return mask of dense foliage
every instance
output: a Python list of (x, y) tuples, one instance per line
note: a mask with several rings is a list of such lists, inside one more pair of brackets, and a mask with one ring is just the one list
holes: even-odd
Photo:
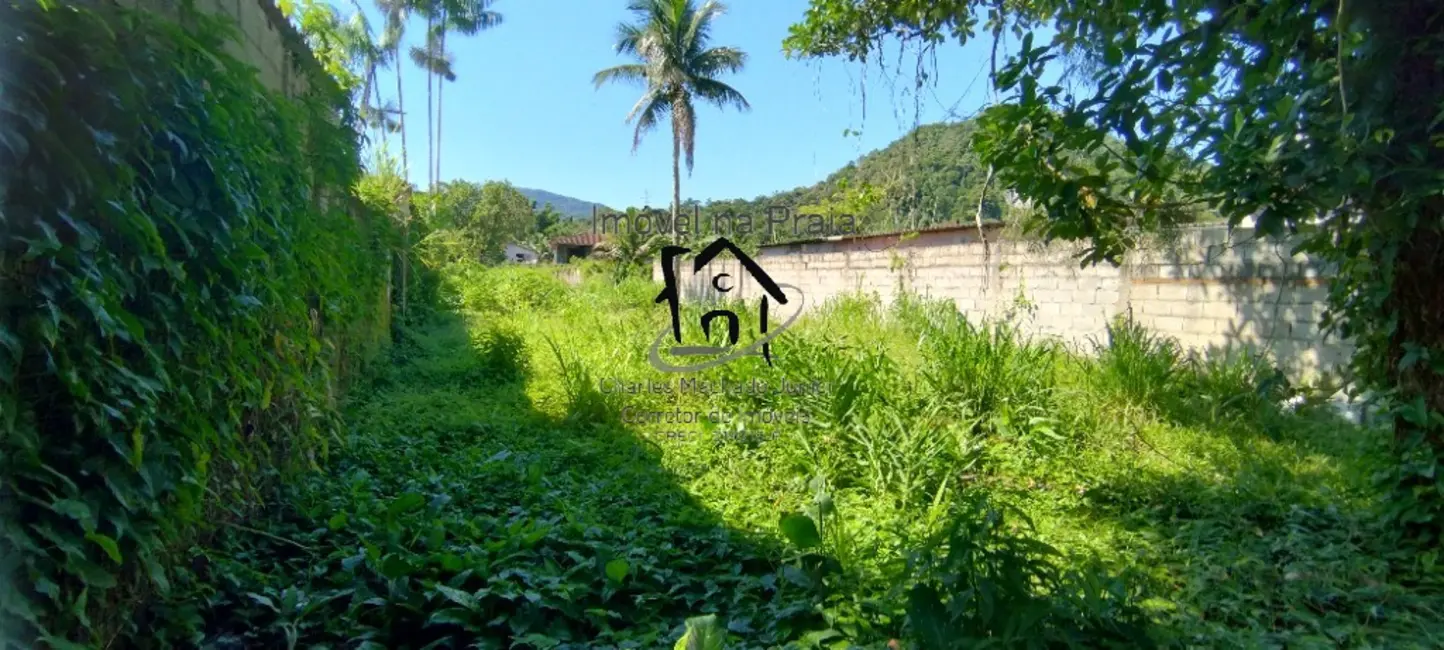
[(857, 216), (863, 231), (893, 231), (949, 224), (972, 224), (982, 200), (984, 221), (997, 221), (1003, 217), (1006, 203), (1002, 192), (995, 186), (986, 198), (983, 190), (986, 171), (970, 148), (970, 141), (975, 128), (971, 122), (922, 125), (884, 148), (871, 152), (848, 164), (819, 183), (751, 200), (715, 201), (702, 206), (702, 213), (707, 216), (723, 210), (754, 215), (754, 219), (765, 218), (768, 208), (776, 206), (798, 211), (847, 197), (849, 189), (871, 188), (876, 195)]
[(435, 265), (462, 260), (471, 260), (493, 263), (502, 261), (506, 244), (526, 239), (541, 226), (551, 227), (558, 221), (544, 208), (534, 211), (533, 203), (508, 183), (495, 181), (479, 184), (463, 181), (441, 183), (434, 197), (428, 196), (422, 203), (435, 206), (426, 219), (426, 233), (417, 244), (423, 256)]
[[(238, 36), (230, 25), (180, 6), (185, 28), (156, 14), (126, 10), (109, 3), (17, 3), (0, 8), (0, 298), (0, 646), (34, 647), (36, 637), (55, 648), (165, 641), (197, 624), (197, 577), (185, 549), (238, 523), (263, 503), (269, 487), (292, 469), (318, 467), (335, 441), (337, 396), (386, 340), (389, 222), (351, 199), (358, 172), (356, 138), (345, 103), (317, 79), (309, 96), (290, 100), (261, 86), (254, 68), (227, 55), (224, 43)], [(167, 602), (158, 620), (132, 616), (138, 605)]]
[[(1434, 0), (1255, 2), (1224, 0), (1081, 2), (1070, 0), (978, 1), (813, 0), (804, 20), (793, 28), (785, 47), (805, 55), (868, 58), (894, 35), (932, 47), (951, 39), (968, 41), (980, 32), (1021, 37), (1021, 50), (999, 62), (991, 78), (1006, 102), (984, 112), (977, 151), (1006, 184), (1047, 211), (1050, 236), (1092, 241), (1087, 260), (1115, 259), (1136, 242), (1137, 233), (1169, 224), (1190, 206), (1203, 203), (1235, 225), (1253, 217), (1263, 233), (1299, 232), (1304, 249), (1335, 266), (1330, 311), (1321, 323), (1354, 340), (1358, 349), (1353, 366), (1360, 387), (1376, 392), (1395, 419), (1400, 462), (1393, 471), (1395, 516), (1425, 544), (1438, 544), (1444, 524), (1444, 306), (1441, 296), (1444, 243), (1444, 147), (1438, 129), (1444, 117), (1444, 6)], [(1092, 72), (1091, 92), (1075, 93), (1045, 80), (1051, 67), (1068, 57)], [(1065, 151), (1084, 151), (1102, 175), (1060, 157)], [(1049, 43), (1033, 37), (1044, 26), (1056, 27)], [(1128, 182), (1112, 185), (1105, 174), (1121, 170)], [(1169, 152), (1178, 150), (1195, 153), (1191, 160)]]
[[(921, 125), (886, 147), (864, 155), (815, 184), (748, 200), (740, 199), (708, 202), (697, 207), (704, 223), (714, 223), (719, 214), (751, 215), (754, 220), (765, 220), (769, 209), (783, 208), (799, 213), (813, 213), (836, 216), (845, 214), (855, 217), (855, 233), (897, 232), (948, 225), (1007, 224), (1011, 236), (1025, 236), (1041, 216), (1040, 211), (988, 176), (987, 168), (972, 147), (978, 128), (974, 120), (958, 122)], [(784, 228), (769, 239), (762, 231), (747, 239), (766, 244), (800, 238)], [(1199, 210), (1179, 215), (1174, 223), (1195, 222), (1213, 217)], [(1117, 184), (1121, 173), (1110, 174), (1110, 181)], [(1079, 159), (1078, 152), (1070, 152), (1069, 158)], [(1083, 165), (1096, 170), (1086, 160)]]
[[(669, 382), (646, 363), (646, 347), (667, 324), (650, 282), (594, 279), (570, 288), (546, 268), (487, 267), (469, 261), (446, 269), (440, 297), (452, 310), (408, 332), (387, 367), (348, 405), (346, 448), (329, 470), (286, 485), (281, 507), (250, 523), (265, 534), (237, 533), (208, 555), (212, 583), (204, 629), (217, 647), (307, 645), (414, 648), (668, 648), (687, 631), (718, 648), (850, 648), (1022, 647), (1436, 647), (1444, 638), (1436, 613), (1444, 600), (1438, 584), (1411, 570), (1412, 555), (1395, 549), (1368, 503), (1377, 496), (1368, 476), (1387, 462), (1387, 432), (1356, 429), (1279, 382), (1263, 360), (1191, 358), (1170, 342), (1122, 322), (1084, 359), (1020, 334), (1027, 315), (992, 324), (969, 324), (951, 306), (907, 298), (889, 307), (863, 295), (840, 300), (809, 316), (775, 343), (775, 369), (754, 358), (689, 376), (700, 381), (826, 382), (830, 390), (808, 394), (668, 394), (618, 389), (613, 382)], [(690, 424), (653, 421), (638, 414), (673, 410), (728, 413)], [(808, 421), (764, 421), (766, 411), (807, 413)]]

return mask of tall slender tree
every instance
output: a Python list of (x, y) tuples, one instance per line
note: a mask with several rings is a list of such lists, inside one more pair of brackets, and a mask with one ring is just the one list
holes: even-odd
[[(402, 47), (407, 22), (415, 8), (414, 0), (376, 0), (376, 4), (382, 15), (384, 24), (381, 48), (388, 53), (395, 66), (396, 74), (397, 106), (402, 155), (402, 175), (409, 180), (409, 162), (405, 123), (404, 97), (402, 79), (403, 66), (399, 55)], [(408, 316), (409, 269), (411, 256), (410, 227), (410, 186), (409, 181), (402, 207), (402, 248), (400, 301), (403, 321)]]
[(633, 0), (629, 6), (636, 22), (617, 25), (617, 53), (635, 58), (637, 62), (613, 67), (595, 73), (594, 84), (599, 88), (610, 81), (641, 82), (646, 90), (626, 118), (627, 123), (635, 122), (633, 153), (637, 149), (644, 134), (655, 127), (665, 117), (670, 116), (673, 134), (673, 188), (672, 221), (674, 230), (680, 210), (680, 164), (684, 156), (689, 175), (693, 168), (696, 126), (694, 99), (698, 98), (723, 108), (731, 106), (745, 111), (751, 107), (740, 92), (716, 78), (723, 74), (738, 72), (744, 67), (746, 56), (741, 50), (730, 47), (708, 47), (712, 22), (725, 11), (725, 6), (715, 0), (707, 0), (699, 6), (692, 0)]
[[(439, 180), (435, 173), (436, 147), (436, 131), (434, 119), (436, 115), (434, 93), (442, 80), (455, 80), (455, 75), (452, 69), (453, 60), (449, 54), (442, 51), (440, 43), (441, 33), (434, 16), (428, 16), (428, 26), (424, 45), (412, 47), (409, 52), (412, 62), (427, 74), (427, 130), (428, 156), (427, 160), (428, 192), (435, 193)], [(427, 8), (434, 10), (434, 6)]]
[(445, 74), (438, 77), (436, 112), (436, 141), (434, 157), (435, 179), (438, 184), (441, 178), (441, 163), (443, 100), (444, 81), (454, 81), (456, 77), (451, 67), (453, 61), (451, 53), (446, 49), (446, 38), (448, 33), (453, 32), (466, 36), (471, 36), (499, 25), (504, 21), (502, 15), (489, 9), (495, 0), (440, 0), (440, 17), (437, 23), (438, 39), (437, 58), (445, 62)]

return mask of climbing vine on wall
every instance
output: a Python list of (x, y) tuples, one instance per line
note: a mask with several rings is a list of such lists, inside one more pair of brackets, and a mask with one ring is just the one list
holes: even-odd
[(184, 601), (191, 565), (180, 554), (198, 539), (261, 505), (267, 484), (289, 471), (314, 465), (326, 454), (340, 384), (385, 339), (388, 220), (373, 217), (350, 194), (359, 173), (355, 130), (335, 95), (322, 89), (295, 100), (264, 89), (251, 67), (225, 54), (224, 40), (237, 37), (231, 23), (182, 7), (177, 21), (104, 3), (18, 3), (0, 12), (0, 154), (0, 523), (0, 643), (39, 639), (52, 646), (108, 644), (120, 636), (160, 634), (137, 628), (130, 614), (149, 598)]

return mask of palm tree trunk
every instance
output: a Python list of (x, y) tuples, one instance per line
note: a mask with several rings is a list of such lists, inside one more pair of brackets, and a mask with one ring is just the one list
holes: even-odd
[(374, 79), (374, 61), (368, 61), (367, 66), (367, 72), (359, 103), (360, 106), (359, 115), (363, 122), (363, 128), (370, 126), (365, 123), (375, 119), (372, 110), (375, 107), (369, 106), (372, 86)]
[[(438, 188), (441, 181), (442, 113), (443, 102), (444, 80), (438, 77), (436, 112), (435, 177), (435, 181)], [(439, 37), (439, 46), (438, 55), (445, 55), (446, 23), (447, 17), (444, 11), (441, 18), (442, 30)]]
[(404, 66), (399, 54), (398, 45), (396, 60), (396, 72), (399, 118), (402, 147), (404, 191), (403, 200), (402, 229), (403, 233), (401, 275), (401, 300), (402, 322), (407, 322), (410, 252), (410, 202), (411, 186), (409, 178), (409, 166), (405, 125), (404, 96), (402, 90), (402, 70)]
[(680, 172), (681, 138), (674, 119), (673, 126), (674, 133), (673, 162), (672, 168), (673, 174), (673, 189), (674, 199), (672, 209), (672, 217), (669, 231), (675, 235), (677, 223), (680, 211)]
[[(427, 163), (428, 179), (428, 193), (434, 193), (435, 185), (435, 178), (433, 174), (434, 149), (433, 104), (433, 84), (436, 80), (436, 73), (429, 68), (427, 72), (428, 92), (428, 110), (427, 117), (428, 139), (428, 159)], [(428, 57), (435, 56), (433, 37), (434, 19), (429, 15), (427, 21), (426, 48)]]
[(387, 129), (388, 119), (386, 116), (387, 112), (382, 97), (382, 92), (380, 88), (380, 84), (375, 82), (376, 72), (374, 68), (371, 72), (373, 80), (372, 86), (374, 94), (376, 113), (375, 117), (378, 121), (377, 126), (378, 134), (380, 135), (383, 142), (389, 142), (389, 130)]

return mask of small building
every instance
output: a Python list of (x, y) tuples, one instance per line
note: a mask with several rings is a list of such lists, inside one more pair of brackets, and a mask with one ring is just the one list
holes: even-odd
[(554, 263), (563, 264), (574, 258), (583, 258), (588, 257), (603, 239), (603, 235), (596, 233), (584, 233), (560, 237), (550, 240)]
[(529, 247), (514, 242), (506, 245), (504, 252), (505, 261), (510, 263), (529, 264), (536, 264), (539, 260), (539, 254)]

